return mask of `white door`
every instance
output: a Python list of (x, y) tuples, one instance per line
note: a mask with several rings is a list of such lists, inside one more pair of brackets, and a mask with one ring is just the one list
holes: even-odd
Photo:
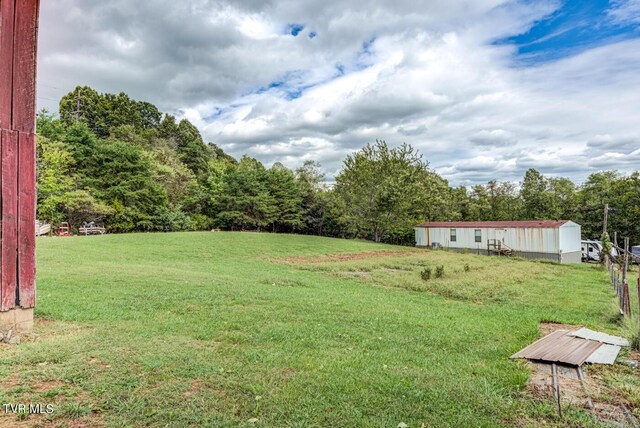
[(495, 229), (495, 233), (496, 239), (504, 243), (504, 239), (506, 231), (506, 229)]

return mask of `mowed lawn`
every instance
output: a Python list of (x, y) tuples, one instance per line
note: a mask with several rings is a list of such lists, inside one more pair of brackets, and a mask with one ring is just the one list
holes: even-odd
[[(604, 274), (594, 266), (566, 266), (502, 258), (411, 249), (364, 242), (291, 235), (204, 232), (200, 233), (144, 234), (38, 239), (38, 292), (36, 338), (17, 346), (0, 348), (0, 399), (5, 403), (52, 403), (56, 411), (50, 415), (22, 417), (0, 415), (0, 425), (88, 426), (397, 427), (401, 422), (410, 426), (507, 426), (544, 420), (552, 424), (594, 425), (592, 418), (577, 408), (567, 408), (564, 421), (558, 420), (551, 400), (535, 400), (522, 393), (529, 374), (526, 364), (508, 359), (510, 355), (538, 337), (540, 320), (580, 324), (617, 334), (615, 299)], [(421, 269), (444, 265), (445, 277), (424, 282), (420, 276)]]

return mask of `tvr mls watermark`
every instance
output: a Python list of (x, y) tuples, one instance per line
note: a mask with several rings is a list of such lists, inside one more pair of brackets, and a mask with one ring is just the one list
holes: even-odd
[(27, 404), (14, 404), (4, 403), (2, 408), (5, 414), (50, 414), (54, 413), (55, 409), (52, 404), (35, 404), (31, 403)]

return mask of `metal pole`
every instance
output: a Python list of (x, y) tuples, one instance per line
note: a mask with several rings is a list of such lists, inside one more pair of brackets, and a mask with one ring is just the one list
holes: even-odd
[[(602, 239), (604, 243), (604, 241), (607, 234), (608, 213), (609, 207), (608, 203), (606, 203), (604, 208), (603, 225)], [(601, 254), (601, 262), (603, 262), (607, 265), (607, 261), (610, 259), (610, 255), (603, 251), (603, 254)]]
[(577, 373), (582, 387), (587, 399), (587, 406), (589, 409), (593, 409), (593, 403), (589, 395), (587, 390), (586, 385), (582, 371), (580, 366), (578, 366), (577, 369)]
[(558, 408), (559, 417), (562, 418), (562, 413), (560, 397), (559, 382), (558, 380), (557, 367), (555, 363), (553, 363), (552, 366), (552, 377), (554, 393), (557, 402)]

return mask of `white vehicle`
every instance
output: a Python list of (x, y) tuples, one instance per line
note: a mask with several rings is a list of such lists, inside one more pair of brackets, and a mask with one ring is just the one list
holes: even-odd
[[(582, 262), (595, 261), (600, 261), (601, 257), (602, 245), (602, 241), (592, 240), (581, 240), (582, 254)], [(612, 248), (610, 253), (611, 257), (618, 257), (618, 252), (616, 248)]]
[(640, 246), (632, 246), (631, 250), (632, 256), (632, 263), (639, 264), (640, 264)]

